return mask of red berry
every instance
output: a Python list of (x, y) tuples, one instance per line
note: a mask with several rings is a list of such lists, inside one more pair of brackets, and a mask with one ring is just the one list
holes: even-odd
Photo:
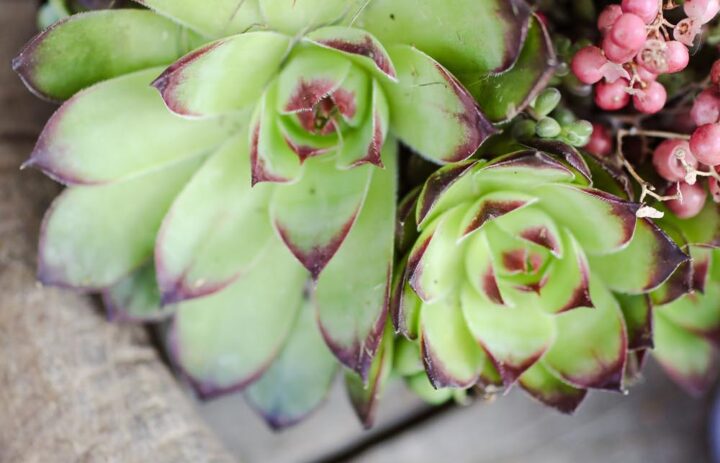
[(690, 114), (691, 118), (697, 126), (718, 122), (720, 118), (720, 95), (717, 90), (709, 88), (699, 94), (694, 101)]
[(647, 24), (652, 23), (657, 17), (659, 9), (659, 5), (657, 0), (622, 0), (622, 10), (627, 13), (632, 13), (638, 16)]
[(622, 109), (624, 107), (630, 102), (630, 95), (625, 91), (628, 85), (628, 81), (624, 79), (619, 79), (612, 83), (602, 82), (598, 83), (595, 88), (595, 102), (601, 109), (610, 111)]
[(612, 152), (613, 145), (610, 131), (602, 124), (593, 123), (593, 131), (585, 148), (589, 152), (599, 157), (605, 157), (611, 154)]
[(712, 123), (699, 126), (692, 135), (690, 141), (690, 148), (694, 156), (701, 163), (710, 166), (715, 166), (720, 164), (720, 124), (716, 123)]
[(637, 15), (630, 13), (625, 13), (619, 17), (610, 29), (608, 36), (615, 44), (624, 48), (639, 51), (646, 41), (647, 35), (644, 21)]
[(666, 73), (673, 73), (681, 71), (685, 69), (689, 62), (689, 54), (688, 49), (685, 45), (678, 41), (667, 41), (666, 44), (665, 57), (667, 65)]
[(636, 55), (638, 51), (619, 46), (612, 41), (608, 35), (603, 39), (602, 46), (603, 51), (608, 59), (615, 63), (622, 64), (629, 62)]
[(710, 74), (712, 83), (716, 85), (720, 85), (720, 60), (717, 60), (713, 63)]
[(707, 193), (703, 187), (698, 183), (691, 185), (684, 183), (679, 183), (672, 186), (668, 191), (668, 195), (675, 195), (678, 190), (678, 185), (682, 195), (682, 199), (671, 200), (666, 203), (668, 207), (678, 218), (687, 219), (696, 216), (703, 208), (707, 197)]
[(697, 168), (698, 162), (692, 154), (688, 142), (684, 140), (674, 139), (670, 139), (664, 141), (658, 145), (653, 154), (653, 164), (658, 174), (663, 178), (669, 181), (674, 182), (684, 181), (687, 174), (686, 170), (683, 164), (676, 154), (681, 154), (687, 164), (693, 168)]
[(683, 7), (687, 16), (697, 21), (701, 24), (704, 24), (712, 20), (720, 10), (720, 0), (685, 0)]
[(651, 81), (642, 92), (633, 96), (633, 103), (636, 109), (641, 112), (647, 114), (654, 114), (660, 111), (664, 107), (667, 100), (667, 94), (664, 86), (656, 81)]
[(607, 61), (601, 50), (597, 47), (593, 46), (587, 46), (578, 51), (573, 58), (571, 65), (572, 70), (575, 75), (582, 83), (589, 84), (597, 83), (603, 76), (601, 68)]
[(601, 33), (606, 34), (612, 26), (623, 13), (622, 9), (620, 5), (612, 4), (603, 9), (598, 17), (597, 26)]

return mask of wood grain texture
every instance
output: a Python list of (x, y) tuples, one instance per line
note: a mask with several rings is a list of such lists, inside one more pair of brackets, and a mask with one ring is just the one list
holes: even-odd
[(36, 100), (10, 71), (9, 64), (16, 51), (34, 32), (35, 2), (27, 0), (0, 0), (0, 161), (0, 463), (143, 462), (191, 463), (204, 462), (229, 463), (233, 460), (201, 420), (155, 351), (143, 329), (117, 326), (106, 322), (97, 307), (89, 298), (68, 292), (39, 286), (35, 281), (36, 239), (42, 213), (59, 189), (37, 172), (18, 170), (19, 165), (30, 153), (36, 136), (53, 108)]

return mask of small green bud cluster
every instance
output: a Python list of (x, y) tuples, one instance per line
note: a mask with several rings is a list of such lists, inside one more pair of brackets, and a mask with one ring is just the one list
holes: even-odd
[(559, 106), (561, 99), (561, 94), (558, 89), (550, 87), (546, 89), (537, 96), (531, 104), (528, 113), (529, 117), (521, 117), (513, 123), (512, 136), (519, 140), (535, 137), (560, 140), (576, 147), (581, 147), (587, 144), (593, 130), (591, 122), (583, 120), (577, 120), (574, 114), (566, 108)]

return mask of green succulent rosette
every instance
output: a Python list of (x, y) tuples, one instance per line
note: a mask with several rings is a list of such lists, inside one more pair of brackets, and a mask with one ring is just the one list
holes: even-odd
[(679, 219), (668, 212), (660, 224), (686, 249), (692, 260), (681, 267), (668, 282), (652, 294), (653, 342), (651, 353), (671, 378), (692, 395), (700, 395), (708, 391), (717, 378), (720, 365), (720, 249), (720, 212), (717, 205), (709, 202), (700, 214), (690, 219)]
[(428, 391), (428, 381), (435, 389), (473, 387), (506, 388), (517, 384), (537, 399), (564, 412), (573, 412), (590, 389), (622, 390), (630, 348), (640, 341), (636, 325), (627, 321), (619, 297), (637, 297), (659, 287), (688, 257), (654, 222), (636, 217), (638, 205), (592, 187), (590, 170), (582, 157), (568, 146), (553, 142), (543, 151), (533, 149), (515, 152), (487, 162), (471, 160), (442, 168), (429, 179), (417, 198), (415, 220), (421, 233), (408, 255), (405, 270), (396, 277), (393, 316), (397, 329), (409, 339), (414, 339), (427, 376), (416, 374), (410, 362), (402, 362), (414, 389)]
[[(399, 141), (433, 162), (446, 163), (468, 158), (494, 129), (490, 121), (504, 120), (529, 100), (547, 77), (552, 62), (545, 31), (523, 2), (463, 1), (449, 9), (439, 0), (424, 0), (421, 5), (458, 29), (453, 33), (416, 13), (414, 3), (295, 0), (216, 0), (210, 2), (144, 0), (144, 8), (100, 10), (64, 17), (30, 41), (12, 65), (34, 94), (63, 103), (46, 126), (28, 163), (67, 186), (48, 211), (42, 227), (38, 277), (42, 283), (102, 294), (111, 319), (134, 322), (172, 318), (169, 342), (173, 359), (203, 397), (241, 389), (272, 426), (281, 427), (297, 422), (321, 402), (340, 364), (347, 366), (349, 393), (362, 419), (370, 424), (376, 398), (393, 353), (384, 338), (393, 262)], [(491, 91), (471, 92), (453, 73), (462, 72), (468, 84), (501, 71), (529, 75), (531, 82), (502, 97), (510, 106), (487, 117), (482, 110), (494, 101)], [(422, 42), (394, 31), (399, 21), (425, 29)], [(527, 47), (541, 48), (545, 62), (525, 63), (522, 55)], [(485, 47), (476, 47), (492, 31)]]

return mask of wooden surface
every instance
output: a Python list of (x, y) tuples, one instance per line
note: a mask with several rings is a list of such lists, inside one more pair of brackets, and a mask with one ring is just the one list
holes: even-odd
[[(327, 461), (391, 462), (556, 463), (707, 463), (705, 429), (708, 400), (689, 399), (652, 365), (647, 373), (648, 381), (632, 389), (629, 396), (595, 392), (576, 415), (568, 418), (537, 404), (517, 390), (491, 403), (480, 403), (431, 413), (399, 384), (392, 385), (382, 405), (377, 427), (369, 433), (361, 431), (340, 387), (334, 389), (326, 404), (305, 423), (279, 434), (271, 432), (238, 395), (195, 405), (225, 444), (244, 463), (265, 463)], [(84, 399), (73, 391), (83, 380), (55, 389), (60, 398), (55, 402), (40, 397), (22, 396), (24, 377), (31, 367), (47, 370), (66, 353), (85, 352), (90, 360), (95, 355), (117, 355), (118, 345), (129, 342), (142, 351), (150, 369), (159, 369), (163, 384), (172, 389), (171, 379), (149, 350), (143, 334), (133, 330), (116, 330), (94, 316), (88, 300), (55, 290), (39, 289), (32, 282), (32, 257), (40, 212), (55, 192), (53, 185), (36, 173), (20, 173), (16, 168), (27, 154), (51, 107), (35, 101), (9, 72), (8, 62), (20, 45), (33, 33), (33, 0), (0, 0), (0, 103), (0, 172), (5, 183), (0, 185), (0, 203), (13, 195), (27, 196), (25, 210), (0, 217), (0, 235), (14, 238), (0, 240), (0, 263), (5, 274), (12, 264), (19, 286), (25, 290), (20, 299), (30, 318), (52, 315), (51, 322), (61, 324), (68, 322), (48, 302), (90, 314), (84, 330), (107, 330), (115, 335), (109, 344), (82, 346), (78, 337), (55, 338), (55, 349), (46, 349), (41, 359), (44, 363), (15, 363), (15, 373), (0, 378), (15, 385), (0, 392), (0, 418), (18, 410), (18, 400), (35, 400), (31, 413), (15, 416), (15, 428), (0, 425), (0, 463), (96, 461), (135, 461), (108, 454), (101, 441), (91, 448), (82, 448), (83, 436), (100, 422), (113, 422), (107, 414), (117, 410), (117, 403), (88, 408), (85, 426), (66, 430), (62, 444), (67, 454), (52, 453), (57, 443), (36, 432), (50, 420), (62, 424), (59, 403), (66, 407)], [(8, 366), (8, 340), (13, 338), (0, 318), (0, 365)], [(123, 407), (154, 406), (153, 397), (140, 394), (119, 402)], [(172, 458), (173, 447), (167, 442), (150, 442), (146, 461), (162, 461), (151, 457), (152, 449), (165, 448), (165, 458)], [(141, 421), (148, 435), (160, 436), (164, 423)], [(54, 457), (32, 460), (21, 452), (34, 447)], [(191, 417), (179, 395), (173, 395), (178, 413)], [(124, 378), (115, 370), (109, 378), (108, 390)], [(6, 308), (10, 299), (5, 292), (0, 300), (0, 311)], [(39, 334), (30, 329), (23, 335), (26, 341)], [(85, 459), (60, 457), (83, 454)], [(22, 431), (17, 423), (24, 423), (30, 431)], [(104, 431), (117, 433), (117, 425)]]
[[(571, 417), (559, 414), (536, 403), (519, 389), (490, 403), (479, 402), (466, 407), (456, 407), (414, 426), (410, 425), (348, 459), (336, 460), (331, 459), (370, 436), (361, 432), (341, 390), (334, 391), (326, 405), (302, 425), (275, 435), (263, 425), (240, 397), (230, 397), (200, 405), (201, 413), (220, 434), (228, 447), (245, 462), (279, 463), (322, 461), (354, 461), (368, 463), (440, 462), (507, 463), (704, 463), (710, 462), (707, 452), (705, 421), (710, 408), (709, 399), (691, 399), (669, 381), (656, 365), (651, 364), (646, 372), (646, 379), (631, 389), (628, 396), (612, 393), (593, 393), (577, 413)], [(375, 433), (402, 420), (418, 406), (397, 383), (382, 403), (384, 408)]]

